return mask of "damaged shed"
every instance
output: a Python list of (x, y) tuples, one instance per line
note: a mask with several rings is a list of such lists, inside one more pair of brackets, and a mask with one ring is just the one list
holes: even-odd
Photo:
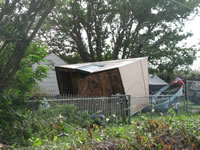
[[(56, 73), (60, 94), (68, 94), (86, 96), (109, 96), (117, 94), (124, 94), (131, 95), (131, 102), (132, 112), (136, 111), (147, 105), (148, 102), (147, 97), (149, 92), (148, 69), (148, 61), (146, 57), (140, 58), (117, 60), (97, 62), (67, 65), (57, 66), (55, 67)], [(139, 96), (141, 98), (135, 98)]]

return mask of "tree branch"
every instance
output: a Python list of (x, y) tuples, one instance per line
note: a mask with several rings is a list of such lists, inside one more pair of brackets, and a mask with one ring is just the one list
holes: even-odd
[(55, 5), (55, 0), (51, 0), (50, 6), (42, 15), (36, 26), (34, 30), (30, 36), (28, 40), (29, 42), (32, 41), (32, 40), (35, 36), (38, 31), (44, 20), (48, 15), (51, 11)]
[(0, 22), (1, 22), (5, 14), (5, 10), (7, 10), (9, 5), (9, 0), (6, 0), (1, 12), (0, 13)]
[(8, 41), (5, 41), (0, 49), (0, 54), (2, 52), (5, 47), (8, 43)]
[[(28, 39), (27, 40), (28, 34), (28, 32), (27, 32), (32, 25), (30, 25), (33, 23), (34, 19), (34, 17), (32, 18), (30, 18), (32, 13), (35, 12), (34, 14), (36, 17), (38, 9), (34, 11), (34, 9), (29, 7), (29, 9), (25, 14), (21, 14), (23, 19), (21, 23), (21, 27), (20, 25), (12, 32), (17, 32), (18, 38), (23, 38), (23, 40), (15, 40), (14, 42), (13, 49), (13, 53), (10, 54), (9, 61), (5, 62), (3, 69), (4, 67), (3, 71), (1, 66), (0, 70), (1, 68), (0, 81), (0, 89), (4, 89), (7, 87), (8, 87), (10, 80), (14, 78), (14, 76), (19, 68), (21, 62), (30, 43), (33, 39), (38, 31), (44, 20), (53, 8), (55, 4), (55, 0), (51, 0), (49, 6), (42, 14), (36, 26), (33, 30), (32, 34), (30, 35)], [(42, 12), (42, 5), (45, 6), (44, 3), (44, 2), (48, 2), (48, 0), (47, 1), (43, 0), (45, 1), (38, 1), (36, 2), (40, 2), (40, 7)], [(35, 1), (34, 0), (30, 2), (33, 6)], [(29, 20), (31, 23), (28, 25)], [(18, 0), (14, 1), (17, 3)], [(11, 44), (10, 40), (9, 42), (9, 43)]]

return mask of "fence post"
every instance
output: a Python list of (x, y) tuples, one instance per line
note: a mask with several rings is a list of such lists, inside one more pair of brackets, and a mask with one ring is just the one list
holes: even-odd
[(131, 124), (131, 114), (130, 110), (131, 106), (131, 95), (128, 95), (128, 105), (127, 109), (128, 113), (128, 124)]
[[(180, 99), (183, 99), (184, 107), (184, 112), (186, 112), (186, 100), (187, 98), (185, 93), (183, 96), (184, 97)], [(186, 90), (185, 91), (186, 93)]]
[(151, 110), (151, 121), (152, 119), (153, 107), (152, 100), (152, 96), (149, 96), (150, 100)]
[(123, 123), (127, 122), (126, 121), (126, 111), (124, 107), (125, 104), (126, 106), (126, 97), (124, 94), (124, 96), (120, 98), (121, 111), (121, 115)]
[(188, 96), (188, 92), (189, 88), (188, 90), (189, 83), (188, 85), (188, 80), (186, 80), (186, 92), (185, 90), (186, 96), (186, 105), (185, 109), (187, 113), (188, 111), (188, 98), (189, 100)]
[[(31, 102), (31, 111), (32, 109), (31, 114), (31, 122), (32, 120), (31, 126), (33, 129), (34, 121), (34, 116), (35, 116), (34, 112), (35, 114), (34, 109), (34, 102), (32, 100)], [(35, 103), (36, 103), (37, 102), (35, 102)]]

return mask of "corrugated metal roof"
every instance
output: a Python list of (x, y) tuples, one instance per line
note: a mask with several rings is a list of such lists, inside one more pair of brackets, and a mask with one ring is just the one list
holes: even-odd
[(101, 71), (113, 69), (122, 67), (123, 66), (127, 65), (132, 63), (146, 58), (142, 57), (142, 58), (123, 59), (119, 60), (105, 61), (98, 62), (84, 63), (80, 64), (64, 65), (55, 66), (58, 67), (72, 69), (74, 69), (90, 73), (99, 72)]

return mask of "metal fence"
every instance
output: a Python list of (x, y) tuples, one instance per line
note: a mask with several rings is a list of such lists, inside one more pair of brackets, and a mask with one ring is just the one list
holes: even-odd
[(86, 111), (91, 115), (101, 111), (105, 117), (110, 117), (115, 116), (117, 120), (121, 120), (124, 122), (128, 121), (130, 124), (130, 108), (129, 110), (130, 104), (130, 96), (128, 95), (114, 95), (116, 96), (106, 97), (88, 97), (88, 98), (69, 96), (43, 96), (43, 98), (39, 100), (30, 100), (28, 103), (29, 109), (30, 107), (32, 111), (36, 111), (40, 108), (38, 107), (48, 107), (48, 109), (57, 105), (71, 104), (76, 106), (80, 111)]
[(134, 99), (137, 99), (137, 101), (139, 100), (144, 101), (144, 99), (146, 99), (148, 100), (148, 104), (144, 105), (141, 105), (140, 109), (142, 113), (149, 113), (152, 115), (150, 116), (157, 115), (158, 115), (169, 112), (169, 110), (174, 110), (176, 114), (177, 113), (178, 113), (186, 111), (186, 107), (187, 107), (184, 94), (183, 96), (165, 95), (159, 95), (159, 97), (155, 97), (155, 95), (151, 95), (147, 97), (131, 97), (131, 98), (134, 103)]
[[(91, 115), (101, 111), (105, 117), (111, 117), (115, 116), (115, 120), (120, 120), (124, 122), (129, 122), (130, 124), (131, 114), (131, 110), (138, 110), (133, 113), (135, 114), (138, 112), (146, 113), (150, 113), (152, 117), (155, 113), (155, 115), (159, 115), (162, 113), (166, 113), (170, 110), (174, 110), (176, 113), (183, 112), (184, 112), (192, 109), (189, 107), (193, 106), (197, 107), (194, 103), (190, 96), (186, 95), (188, 96), (186, 98), (184, 94), (182, 96), (168, 95), (160, 95), (156, 98), (155, 95), (151, 95), (146, 97), (132, 97), (129, 95), (117, 95), (109, 97), (89, 97), (85, 98), (81, 97), (65, 96), (46, 96), (41, 99), (41, 96), (40, 99), (42, 100), (33, 100), (29, 101), (29, 108), (31, 108), (33, 112), (38, 110), (39, 106), (43, 106), (50, 107), (49, 109), (57, 105), (71, 104), (76, 106), (80, 111), (86, 111)], [(190, 86), (190, 88), (186, 87), (189, 89), (194, 86)], [(188, 93), (187, 91), (185, 92)], [(145, 103), (140, 103), (143, 102)]]
[(186, 83), (186, 97), (187, 111), (195, 113), (198, 112), (200, 112), (200, 81), (193, 81), (187, 80)]

